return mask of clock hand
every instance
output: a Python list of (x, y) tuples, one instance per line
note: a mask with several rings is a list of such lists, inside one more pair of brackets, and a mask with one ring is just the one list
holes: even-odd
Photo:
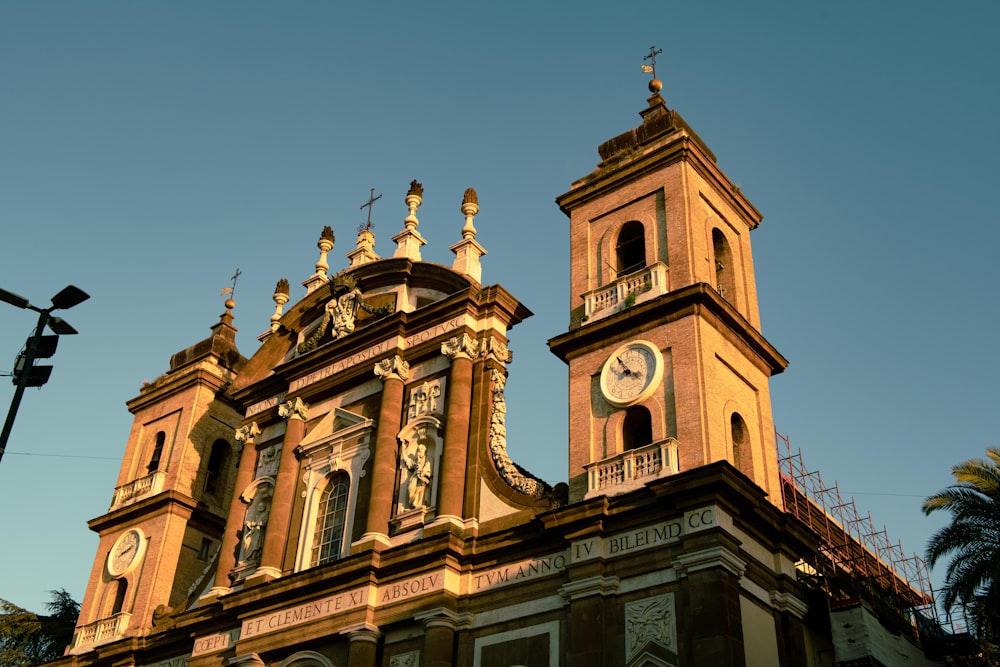
[(623, 369), (626, 375), (630, 375), (633, 373), (631, 369), (620, 357), (621, 356), (616, 356), (616, 359)]

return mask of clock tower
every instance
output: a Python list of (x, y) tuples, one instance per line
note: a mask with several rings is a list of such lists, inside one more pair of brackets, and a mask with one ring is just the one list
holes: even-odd
[(600, 145), (601, 161), (593, 172), (577, 181), (556, 201), (570, 220), (571, 283), (569, 331), (549, 341), (550, 349), (569, 366), (569, 451), (570, 501), (628, 491), (658, 477), (719, 461), (728, 461), (768, 493), (774, 504), (781, 499), (768, 380), (788, 364), (761, 333), (749, 232), (760, 224), (761, 214), (719, 168), (709, 148), (660, 94), (661, 82), (653, 78), (647, 108), (640, 112), (642, 124)]

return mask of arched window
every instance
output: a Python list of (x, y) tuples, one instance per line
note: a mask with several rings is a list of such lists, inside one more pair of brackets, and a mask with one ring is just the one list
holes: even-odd
[(229, 444), (225, 440), (219, 439), (214, 442), (212, 446), (206, 467), (205, 484), (204, 489), (207, 494), (215, 495), (220, 491), (224, 481), (222, 476), (229, 453)]
[(345, 471), (335, 471), (329, 475), (327, 486), (320, 497), (311, 561), (313, 565), (319, 565), (339, 559), (344, 540), (347, 506), (350, 487), (350, 477)]
[(713, 248), (715, 263), (715, 286), (719, 294), (735, 305), (736, 287), (732, 254), (725, 236), (719, 228), (714, 228), (712, 232)]
[(159, 431), (156, 435), (153, 451), (149, 462), (146, 469), (151, 473), (159, 469), (161, 459), (165, 442), (165, 434), (163, 431)]
[(653, 443), (651, 417), (647, 408), (640, 406), (632, 406), (627, 409), (622, 426), (622, 441), (624, 450), (636, 449)]
[(646, 266), (645, 240), (644, 226), (639, 221), (629, 221), (624, 224), (619, 233), (616, 248), (616, 258), (617, 264), (616, 268), (618, 276), (623, 276), (639, 270)]
[(122, 612), (124, 607), (126, 593), (128, 586), (125, 578), (116, 579), (115, 585), (116, 587), (114, 600), (111, 615), (116, 615)]
[(731, 417), (731, 430), (733, 453), (733, 462), (736, 467), (746, 475), (752, 477), (753, 470), (749, 434), (746, 424), (742, 417), (737, 413), (733, 413)]

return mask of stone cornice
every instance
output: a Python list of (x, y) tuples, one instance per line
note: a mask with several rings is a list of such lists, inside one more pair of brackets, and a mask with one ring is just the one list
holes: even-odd
[(748, 357), (768, 376), (782, 372), (788, 365), (787, 360), (765, 339), (763, 335), (714, 289), (706, 283), (698, 283), (668, 293), (656, 299), (639, 304), (591, 324), (586, 324), (549, 340), (550, 350), (565, 363), (577, 356), (608, 346), (609, 331), (621, 330), (626, 326), (634, 335), (692, 315), (698, 315), (713, 322), (720, 331), (733, 333), (734, 342), (743, 347)]

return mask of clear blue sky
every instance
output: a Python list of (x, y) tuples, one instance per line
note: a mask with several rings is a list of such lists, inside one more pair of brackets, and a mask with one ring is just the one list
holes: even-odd
[[(224, 308), (219, 293), (239, 267), (236, 320), (240, 350), (250, 357), (269, 321), (275, 280), (288, 277), (296, 299), (317, 258), (316, 241), (324, 224), (338, 235), (330, 267), (342, 269), (371, 187), (384, 196), (375, 206), (376, 250), (388, 256), (406, 215), (405, 192), (414, 177), (426, 186), (419, 231), (429, 240), (424, 259), (450, 264), (463, 220), (459, 208), (464, 188), (477, 188), (485, 283), (502, 283), (537, 314), (512, 331), (508, 422), (510, 455), (549, 482), (566, 480), (566, 371), (545, 344), (568, 325), (568, 223), (552, 200), (595, 166), (597, 144), (637, 124), (647, 94), (641, 59), (655, 43), (665, 97), (713, 149), (721, 166), (766, 216), (753, 240), (764, 334), (791, 362), (771, 383), (775, 423), (805, 458), (912, 555), (941, 521), (921, 516), (920, 499), (950, 483), (949, 467), (997, 442), (1000, 225), (996, 207), (1000, 4), (919, 2), (772, 3), (576, 2), (451, 3), (215, 2), (0, 2), (0, 286), (42, 305), (67, 283), (86, 289), (93, 299), (64, 314), (81, 335), (62, 339), (49, 385), (27, 392), (0, 470), (0, 597), (39, 612), (54, 587), (82, 599), (97, 542), (85, 522), (107, 511), (132, 419), (123, 403), (166, 369), (171, 354), (204, 337)], [(35, 321), (34, 315), (0, 303), (0, 369), (7, 371)], [(5, 409), (14, 387), (0, 381), (0, 409)]]

